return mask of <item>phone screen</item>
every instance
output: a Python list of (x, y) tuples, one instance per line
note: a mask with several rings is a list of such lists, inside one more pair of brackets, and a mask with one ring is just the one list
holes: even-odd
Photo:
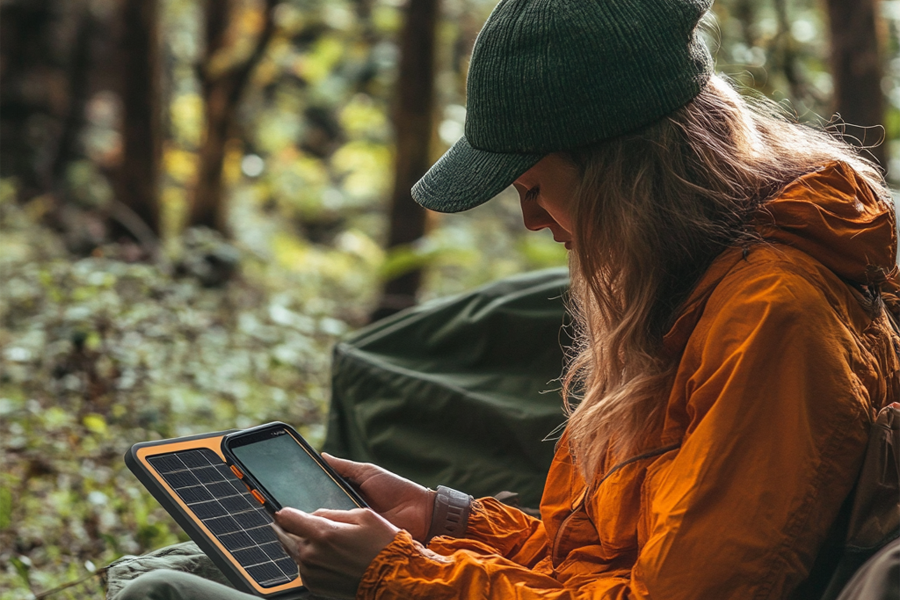
[(297, 440), (284, 429), (283, 434), (275, 433), (270, 437), (244, 445), (232, 446), (231, 450), (235, 456), (269, 494), (283, 507), (292, 507), (307, 512), (312, 512), (320, 508), (348, 510), (359, 507), (352, 499), (332, 478)]

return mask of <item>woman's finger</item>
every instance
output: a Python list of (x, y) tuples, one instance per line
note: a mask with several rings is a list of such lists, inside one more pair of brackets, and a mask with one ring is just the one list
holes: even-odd
[(326, 462), (340, 475), (352, 483), (361, 483), (361, 479), (364, 479), (364, 474), (366, 470), (370, 465), (336, 457), (323, 452), (321, 455)]
[(294, 561), (300, 564), (301, 562), (300, 555), (301, 545), (306, 543), (306, 540), (295, 535), (288, 533), (276, 523), (272, 523), (272, 527), (277, 537), (284, 548)]
[(285, 546), (292, 546), (298, 543), (302, 539), (295, 535), (288, 533), (283, 529), (276, 523), (271, 523), (272, 528), (280, 542)]
[(315, 516), (305, 512), (290, 507), (286, 507), (275, 513), (274, 519), (276, 523), (287, 532), (305, 539), (316, 537), (316, 532), (322, 529), (322, 527), (327, 525), (327, 520), (320, 516)]
[(356, 524), (360, 523), (364, 514), (371, 511), (360, 508), (348, 510), (325, 509), (323, 508), (311, 513), (311, 516), (321, 517), (336, 522), (350, 524)]

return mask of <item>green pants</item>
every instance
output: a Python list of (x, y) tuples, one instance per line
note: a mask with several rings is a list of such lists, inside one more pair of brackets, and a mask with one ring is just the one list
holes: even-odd
[[(126, 556), (112, 563), (107, 571), (108, 577), (107, 600), (136, 600), (140, 599), (161, 600), (251, 600), (258, 597), (234, 589), (220, 569), (192, 541), (165, 547), (141, 556)], [(315, 600), (314, 596), (305, 590), (279, 596), (279, 600)]]
[(229, 587), (189, 573), (165, 569), (162, 569), (146, 573), (130, 582), (115, 596), (114, 600), (251, 600), (256, 596), (241, 592)]
[[(193, 574), (167, 569), (158, 569), (144, 574), (130, 582), (115, 596), (112, 600), (255, 600), (257, 597)], [(303, 593), (296, 596), (296, 600), (316, 600), (310, 593)]]

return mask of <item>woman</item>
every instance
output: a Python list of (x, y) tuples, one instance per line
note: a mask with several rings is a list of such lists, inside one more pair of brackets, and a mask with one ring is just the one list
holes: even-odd
[[(900, 393), (899, 366), (880, 294), (897, 288), (895, 219), (879, 171), (841, 142), (773, 115), (769, 105), (749, 106), (723, 80), (711, 75), (710, 59), (696, 31), (709, 0), (503, 0), (494, 11), (476, 41), (469, 74), (466, 134), (413, 189), (416, 200), (430, 209), (453, 213), (485, 202), (512, 182), (519, 193), (526, 228), (547, 229), (571, 251), (572, 309), (579, 325), (578, 343), (562, 390), (570, 416), (549, 473), (538, 520), (490, 498), (475, 500), (446, 488), (430, 491), (378, 468), (328, 457), (335, 468), (357, 486), (374, 510), (320, 511), (311, 515), (286, 508), (276, 516), (280, 536), (310, 589), (326, 596), (368, 598), (789, 598), (812, 594), (806, 579), (856, 478), (873, 413)], [(182, 597), (199, 596), (200, 584), (179, 583)]]

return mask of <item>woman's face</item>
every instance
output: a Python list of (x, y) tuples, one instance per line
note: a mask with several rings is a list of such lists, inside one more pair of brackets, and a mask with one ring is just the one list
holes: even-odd
[(554, 153), (545, 157), (517, 179), (513, 184), (518, 192), (525, 225), (529, 230), (537, 231), (546, 228), (550, 228), (555, 241), (564, 244), (567, 249), (571, 249), (574, 238), (572, 210), (572, 201), (579, 179), (578, 169), (560, 154)]

